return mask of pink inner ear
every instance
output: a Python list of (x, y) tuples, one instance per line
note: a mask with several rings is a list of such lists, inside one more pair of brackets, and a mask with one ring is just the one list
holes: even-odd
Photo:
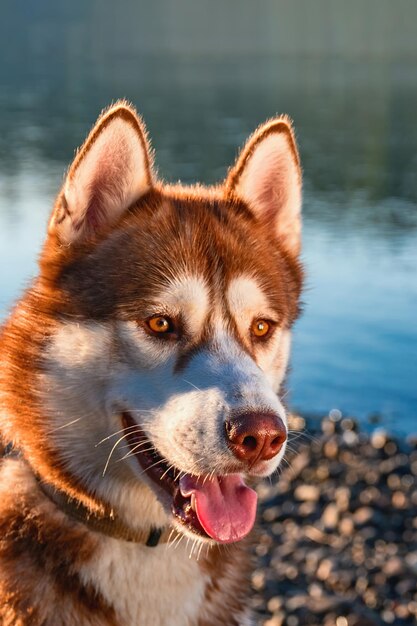
[(287, 131), (270, 132), (256, 143), (245, 160), (234, 190), (241, 198), (247, 202), (255, 215), (270, 226), (286, 247), (294, 253), (298, 252), (300, 240), (301, 182), (301, 178), (296, 149), (288, 129)]
[(269, 221), (275, 219), (278, 208), (286, 205), (289, 197), (288, 182), (290, 174), (287, 161), (278, 154), (268, 153), (260, 156), (258, 165), (259, 171), (255, 170), (252, 174), (254, 178), (252, 191), (254, 196), (252, 203), (263, 208), (263, 217)]
[(125, 150), (119, 145), (118, 150), (111, 154), (108, 153), (102, 154), (95, 164), (96, 169), (93, 181), (90, 183), (88, 191), (88, 203), (84, 219), (74, 224), (74, 228), (78, 231), (84, 227), (88, 232), (92, 233), (96, 232), (108, 222), (109, 218), (109, 209), (115, 204), (123, 204), (125, 199), (130, 160), (129, 147), (125, 146)]
[(55, 218), (51, 223), (57, 230), (62, 241), (69, 243), (79, 240), (105, 230), (116, 222), (134, 201), (138, 199), (152, 187), (152, 177), (146, 141), (139, 121), (133, 112), (121, 107), (116, 107), (100, 120), (81, 149), (71, 168), (63, 190), (67, 206), (63, 219)]

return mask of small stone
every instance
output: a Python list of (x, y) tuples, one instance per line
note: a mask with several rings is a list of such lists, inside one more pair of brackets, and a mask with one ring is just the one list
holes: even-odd
[(304, 418), (298, 415), (292, 413), (288, 415), (288, 426), (289, 430), (302, 431), (305, 429), (306, 423)]
[(391, 474), (387, 476), (387, 484), (390, 490), (395, 491), (393, 490), (399, 489), (401, 485), (401, 481), (400, 477), (396, 474)]
[(334, 422), (339, 422), (342, 418), (342, 412), (338, 409), (335, 408), (330, 410), (329, 415), (330, 420)]
[(330, 435), (334, 434), (335, 430), (335, 426), (334, 422), (328, 419), (323, 419), (322, 424), (321, 423), (322, 432), (326, 435)]
[(348, 446), (352, 446), (356, 445), (358, 441), (358, 437), (357, 433), (351, 430), (349, 430), (343, 433), (343, 442)]
[(386, 431), (383, 429), (377, 429), (372, 433), (371, 438), (371, 442), (372, 446), (376, 449), (383, 449), (386, 444), (388, 439), (388, 435)]
[(407, 605), (405, 604), (400, 604), (395, 607), (395, 614), (398, 618), (403, 619), (407, 619), (410, 615), (409, 609)]
[(258, 494), (260, 500), (264, 501), (271, 497), (271, 488), (270, 484), (265, 481), (256, 485), (256, 490)]
[(314, 526), (310, 525), (311, 526), (306, 526), (304, 532), (306, 537), (312, 541), (319, 543), (326, 543), (326, 535), (319, 529)]
[(324, 455), (328, 458), (333, 459), (337, 458), (338, 453), (339, 449), (338, 444), (336, 440), (332, 438), (324, 444)]
[(340, 511), (347, 511), (349, 507), (351, 492), (349, 488), (342, 486), (336, 489), (335, 494), (335, 499), (338, 507)]
[(330, 531), (335, 529), (338, 523), (339, 517), (339, 511), (337, 506), (335, 503), (331, 503), (326, 506), (323, 512), (321, 519), (323, 525), (326, 530)]
[(270, 598), (267, 604), (267, 608), (271, 613), (275, 613), (281, 609), (282, 605), (282, 601), (280, 597), (279, 596), (275, 596), (271, 598)]
[(298, 513), (303, 517), (309, 517), (316, 510), (317, 504), (318, 503), (312, 502), (308, 502), (306, 501), (301, 503), (298, 509)]
[(413, 601), (408, 603), (408, 609), (410, 613), (411, 614), (417, 616), (417, 601)]
[(288, 579), (293, 580), (298, 576), (298, 568), (293, 565), (287, 565), (285, 569), (285, 575)]
[(410, 474), (407, 474), (401, 477), (401, 485), (405, 490), (409, 490), (415, 483), (415, 481), (414, 477)]
[(327, 464), (323, 463), (321, 463), (317, 468), (315, 477), (318, 481), (322, 482), (326, 480), (329, 476), (329, 469)]
[(286, 609), (292, 612), (293, 612), (302, 607), (306, 605), (308, 598), (309, 597), (304, 594), (297, 594), (287, 600), (286, 605)]
[(341, 422), (341, 426), (342, 430), (347, 431), (353, 431), (357, 430), (357, 423), (354, 419), (350, 418), (344, 418)]
[(347, 537), (351, 536), (354, 530), (354, 525), (351, 517), (346, 517), (342, 518), (339, 524), (339, 531), (342, 535)]
[(317, 571), (317, 577), (321, 580), (326, 580), (329, 576), (333, 569), (334, 565), (333, 561), (329, 559), (323, 559), (321, 562)]
[(398, 448), (395, 442), (391, 441), (389, 441), (385, 444), (384, 448), (384, 452), (388, 455), (386, 456), (392, 456), (397, 453)]
[(362, 526), (368, 523), (372, 519), (374, 512), (372, 508), (364, 506), (366, 507), (361, 507), (355, 511), (353, 515), (353, 519), (356, 526)]
[(272, 522), (279, 516), (280, 512), (280, 508), (276, 506), (272, 507), (270, 507), (266, 508), (263, 512), (263, 518), (265, 522), (270, 523)]
[(313, 485), (300, 485), (295, 489), (294, 493), (295, 499), (303, 501), (318, 501), (320, 494), (319, 488)]
[(395, 615), (393, 611), (387, 609), (383, 611), (382, 610), (381, 616), (385, 623), (391, 624), (395, 622)]
[(417, 574), (417, 551), (415, 551), (407, 554), (405, 558), (407, 564), (412, 570), (414, 572)]
[(261, 570), (255, 570), (252, 575), (252, 586), (258, 591), (263, 589), (265, 585), (265, 572)]
[(401, 509), (405, 508), (407, 503), (407, 499), (404, 493), (400, 491), (397, 491), (392, 494), (392, 503), (395, 508), (399, 508)]
[(403, 561), (398, 557), (391, 557), (384, 563), (383, 570), (384, 574), (388, 577), (399, 576), (404, 570)]
[(322, 597), (323, 593), (323, 588), (316, 582), (315, 582), (310, 585), (309, 590), (309, 595), (314, 598), (318, 598)]
[(308, 603), (308, 608), (316, 614), (322, 615), (336, 609), (339, 605), (339, 601), (336, 597), (332, 596), (322, 596), (320, 597), (310, 597)]

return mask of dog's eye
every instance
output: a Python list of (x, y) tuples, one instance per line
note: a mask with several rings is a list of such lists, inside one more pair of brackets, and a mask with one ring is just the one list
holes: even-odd
[(257, 338), (266, 338), (271, 331), (272, 327), (271, 323), (264, 319), (256, 319), (252, 324), (251, 329), (251, 333)]
[(165, 335), (174, 333), (175, 329), (173, 321), (168, 317), (159, 315), (155, 315), (147, 320), (146, 323), (148, 327), (153, 333), (158, 334)]

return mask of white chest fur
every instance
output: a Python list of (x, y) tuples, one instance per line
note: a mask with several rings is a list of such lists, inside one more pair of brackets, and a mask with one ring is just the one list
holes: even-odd
[(81, 569), (81, 576), (84, 582), (89, 582), (100, 592), (108, 603), (113, 606), (122, 626), (191, 626), (195, 624), (201, 610), (207, 578), (194, 558), (189, 558), (190, 547), (187, 551), (184, 544), (177, 547), (164, 544), (153, 548), (104, 537), (93, 561)]

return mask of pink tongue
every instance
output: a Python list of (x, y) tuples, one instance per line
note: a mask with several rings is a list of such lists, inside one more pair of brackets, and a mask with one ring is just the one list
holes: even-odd
[(235, 474), (209, 478), (205, 476), (184, 475), (179, 482), (182, 495), (186, 497), (195, 495), (195, 506), (198, 519), (205, 532), (216, 541), (222, 543), (229, 543), (238, 541), (248, 534), (254, 525), (257, 502), (257, 495), (255, 491), (246, 486), (239, 474)]

